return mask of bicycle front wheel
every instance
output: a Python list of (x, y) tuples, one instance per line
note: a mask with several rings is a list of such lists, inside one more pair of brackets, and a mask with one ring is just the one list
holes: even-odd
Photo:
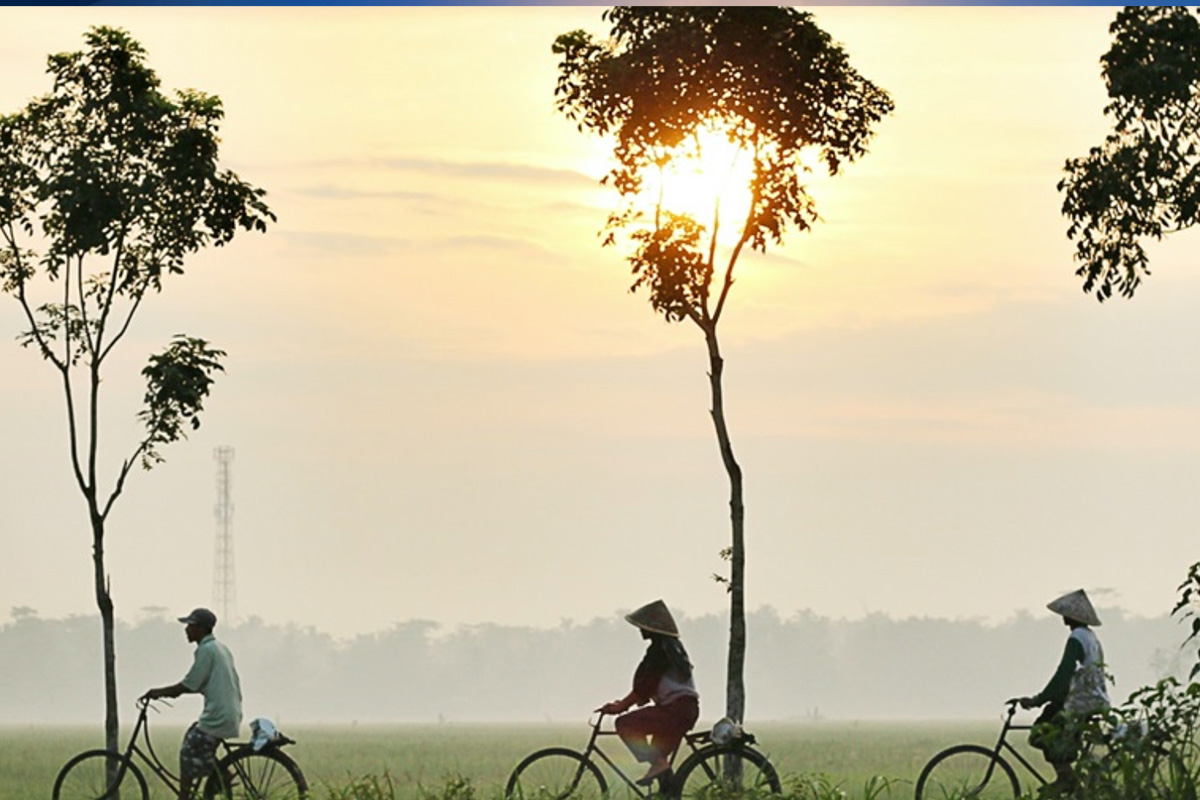
[[(725, 798), (730, 794), (746, 793), (750, 795), (782, 794), (782, 786), (776, 770), (763, 753), (746, 747), (733, 748), (714, 746), (703, 749), (691, 755), (679, 768), (672, 786), (672, 795), (683, 800), (708, 797)], [(741, 765), (728, 763), (735, 758)]]
[(565, 748), (548, 748), (531, 754), (519, 763), (508, 780), (505, 792), (506, 800), (596, 800), (607, 796), (607, 785), (602, 775), (595, 765), (578, 752)]
[(205, 784), (204, 797), (208, 800), (305, 800), (308, 796), (307, 782), (298, 765), (287, 755), (276, 750), (255, 751), (247, 747), (239, 750), (221, 760)]
[(945, 750), (934, 756), (926, 765), (919, 776), (916, 786), (915, 800), (1005, 800), (1018, 797), (1020, 792), (1018, 780), (1011, 766), (994, 751), (975, 745), (959, 745)]
[(53, 785), (52, 800), (115, 800), (118, 796), (123, 800), (148, 800), (148, 789), (144, 777), (133, 762), (122, 754), (105, 750), (92, 750), (80, 754), (71, 759), (59, 772)]

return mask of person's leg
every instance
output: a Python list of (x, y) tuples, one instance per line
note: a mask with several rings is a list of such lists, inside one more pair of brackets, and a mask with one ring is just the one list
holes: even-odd
[(181, 745), (180, 754), (180, 779), (181, 783), (179, 800), (191, 800), (194, 790), (205, 777), (211, 773), (215, 765), (215, 755), (219, 740), (200, 730), (196, 722), (186, 732)]
[(618, 717), (615, 722), (616, 732), (639, 762), (651, 762), (658, 756), (657, 751), (650, 745), (649, 738), (660, 727), (659, 719), (662, 715), (656, 706), (647, 706), (626, 713)]
[(625, 714), (617, 718), (616, 723), (617, 732), (638, 761), (647, 762), (649, 766), (646, 774), (638, 780), (639, 784), (648, 785), (656, 778), (669, 770), (668, 752), (662, 749), (660, 741), (664, 733), (668, 733), (678, 726), (669, 710), (658, 706), (648, 706)]
[(650, 741), (651, 745), (657, 752), (662, 753), (664, 759), (669, 759), (679, 746), (684, 736), (695, 724), (699, 715), (698, 698), (685, 696), (677, 699), (666, 706), (659, 707), (663, 715), (661, 726), (654, 732)]
[(1052, 703), (1045, 706), (1041, 713), (1032, 725), (1028, 739), (1030, 745), (1042, 752), (1045, 759), (1052, 765), (1063, 759), (1055, 757), (1057, 750), (1061, 748), (1057, 741), (1059, 737), (1060, 721), (1062, 709), (1061, 704)]

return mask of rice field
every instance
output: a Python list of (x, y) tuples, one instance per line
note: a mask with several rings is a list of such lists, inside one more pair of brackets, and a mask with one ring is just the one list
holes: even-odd
[[(591, 732), (584, 719), (576, 724), (287, 726), (286, 733), (298, 742), (287, 750), (303, 768), (317, 800), (337, 796), (337, 790), (359, 777), (390, 775), (398, 798), (420, 800), (458, 778), (469, 780), (479, 800), (499, 798), (508, 776), (519, 760), (539, 747), (558, 745), (582, 750)], [(992, 743), (999, 729), (999, 721), (979, 723), (826, 722), (761, 724), (752, 728), (763, 752), (767, 753), (785, 781), (818, 778), (843, 790), (848, 800), (871, 796), (876, 800), (911, 800), (914, 781), (925, 762), (939, 749), (960, 742)], [(0, 727), (0, 798), (7, 800), (47, 800), (57, 771), (74, 753), (101, 745), (100, 731), (75, 728)], [(154, 744), (171, 769), (175, 769), (180, 728), (164, 726), (154, 729)], [(604, 740), (605, 750), (631, 775), (641, 774), (615, 738)], [(889, 783), (878, 795), (865, 790), (869, 781), (878, 775)], [(148, 774), (154, 800), (168, 800), (164, 787)]]

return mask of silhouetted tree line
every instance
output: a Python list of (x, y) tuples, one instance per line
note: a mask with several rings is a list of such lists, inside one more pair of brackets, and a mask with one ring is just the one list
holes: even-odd
[[(310, 627), (270, 624), (256, 618), (216, 632), (233, 649), (243, 681), (247, 718), (264, 715), (279, 722), (528, 721), (583, 721), (598, 704), (623, 694), (644, 643), (616, 613), (612, 618), (545, 629), (487, 624), (448, 628), (421, 619), (399, 623), (384, 631), (340, 640)], [(1002, 623), (920, 618), (895, 619), (879, 614), (849, 621), (802, 613), (785, 618), (768, 609), (749, 614), (748, 684), (754, 688), (748, 720), (986, 718), (997, 714), (1004, 698), (1038, 691), (1056, 666), (1067, 632), (1053, 620), (1020, 613)], [(0, 723), (91, 723), (102, 709), (103, 693), (98, 681), (101, 648), (94, 617), (41, 618), (30, 608), (16, 608), (0, 632)], [(1143, 685), (1179, 671), (1179, 646), (1185, 632), (1172, 619), (1132, 617), (1116, 609), (1103, 609), (1101, 633), (1119, 699)], [(191, 658), (181, 627), (161, 609), (148, 609), (139, 622), (118, 624), (120, 698), (126, 709), (144, 689), (184, 675)], [(722, 714), (726, 619), (722, 616), (681, 617), (680, 627), (696, 667), (704, 720)], [(195, 716), (198, 700), (177, 700), (179, 723)]]

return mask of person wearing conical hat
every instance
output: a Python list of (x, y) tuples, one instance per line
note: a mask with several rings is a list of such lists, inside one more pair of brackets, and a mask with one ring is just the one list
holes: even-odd
[(1102, 624), (1085, 592), (1080, 589), (1061, 596), (1048, 604), (1047, 608), (1060, 615), (1071, 631), (1058, 667), (1044, 689), (1036, 695), (1019, 699), (1023, 708), (1044, 707), (1031, 729), (1029, 743), (1042, 751), (1046, 759), (1055, 768), (1056, 780), (1046, 788), (1050, 794), (1070, 792), (1075, 784), (1072, 764), (1078, 755), (1080, 722), (1086, 718), (1109, 708), (1103, 650), (1098, 638), (1091, 628)]
[(615, 725), (618, 734), (638, 760), (648, 764), (648, 771), (637, 783), (648, 786), (656, 779), (664, 779), (670, 772), (670, 759), (685, 735), (695, 724), (699, 715), (699, 696), (692, 677), (692, 665), (680, 639), (677, 626), (664, 601), (656, 600), (627, 615), (625, 619), (639, 629), (649, 645), (635, 672), (631, 691), (624, 698), (607, 703), (596, 710), (600, 713), (618, 715)]

